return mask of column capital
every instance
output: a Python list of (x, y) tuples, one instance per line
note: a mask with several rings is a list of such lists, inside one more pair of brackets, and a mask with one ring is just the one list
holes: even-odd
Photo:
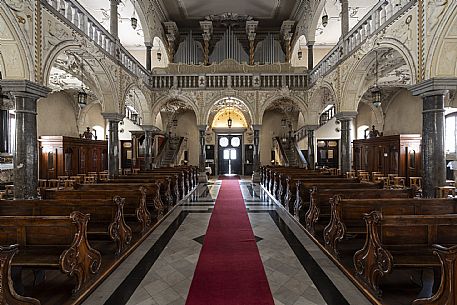
[(261, 130), (262, 126), (261, 124), (253, 124), (252, 126), (253, 130)]
[(315, 41), (307, 41), (307, 47), (313, 47), (315, 43)]
[(120, 122), (125, 116), (124, 114), (116, 113), (101, 113), (104, 119), (108, 120), (109, 121)]
[(317, 125), (305, 125), (303, 128), (308, 131), (312, 131), (316, 130), (321, 126)]
[(151, 49), (153, 47), (153, 43), (149, 42), (144, 42), (145, 47)]
[(148, 131), (146, 132), (160, 133), (160, 129), (153, 125), (141, 125), (141, 126), (145, 132)]
[(357, 116), (358, 113), (356, 112), (348, 111), (344, 111), (336, 114), (335, 117), (339, 120), (343, 120), (341, 121), (348, 120), (350, 120), (349, 121), (353, 119)]
[(0, 86), (3, 92), (8, 92), (15, 97), (17, 96), (24, 97), (36, 98), (36, 99), (40, 98), (45, 97), (51, 92), (51, 89), (40, 84), (26, 80), (0, 80)]
[(120, 4), (121, 1), (119, 0), (109, 0), (111, 4), (112, 5), (116, 5), (116, 6)]
[(429, 79), (417, 84), (413, 85), (408, 88), (411, 93), (415, 96), (419, 96), (423, 97), (437, 95), (442, 95), (446, 94), (450, 90), (457, 91), (457, 77), (438, 77), (436, 78)]
[(198, 130), (201, 131), (206, 131), (207, 127), (207, 125), (197, 125)]

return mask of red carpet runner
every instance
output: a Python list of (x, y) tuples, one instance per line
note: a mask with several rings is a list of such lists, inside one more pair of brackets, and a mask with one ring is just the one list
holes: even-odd
[(223, 180), (221, 188), (209, 224), (186, 303), (186, 305), (273, 305), (274, 303), (266, 276), (246, 210), (238, 180)]

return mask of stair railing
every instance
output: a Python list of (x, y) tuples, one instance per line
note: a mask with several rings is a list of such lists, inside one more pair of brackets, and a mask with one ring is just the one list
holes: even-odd
[(165, 157), (170, 145), (169, 138), (167, 137), (166, 136), (164, 141), (159, 149), (159, 151), (155, 159), (154, 160), (154, 168), (161, 167), (163, 166), (163, 161)]
[(273, 139), (273, 143), (275, 147), (275, 151), (278, 153), (280, 161), (280, 165), (287, 166), (285, 167), (289, 166), (289, 161), (287, 156), (283, 145), (280, 137), (276, 137), (274, 138)]
[(179, 140), (177, 147), (174, 152), (173, 159), (172, 159), (173, 161), (172, 163), (174, 166), (181, 165), (179, 164), (182, 158), (182, 156), (185, 150), (186, 145), (183, 144), (187, 144), (187, 138), (183, 137), (180, 137)]

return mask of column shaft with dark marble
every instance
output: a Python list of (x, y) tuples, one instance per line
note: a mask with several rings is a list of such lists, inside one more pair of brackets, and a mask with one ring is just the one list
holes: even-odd
[(353, 118), (355, 118), (358, 112), (341, 112), (336, 115), (337, 119), (341, 121), (341, 149), (340, 147), (341, 155), (341, 164), (340, 168), (343, 175), (347, 172), (351, 171), (352, 165), (352, 154), (351, 141), (352, 143), (351, 134), (351, 127)]
[(341, 27), (342, 37), (346, 36), (348, 34), (349, 30), (349, 5), (348, 0), (340, 0), (341, 4)]
[(260, 135), (261, 125), (253, 125), (254, 137), (254, 152), (253, 150), (254, 165), (252, 178), (252, 182), (255, 183), (260, 183)]
[(146, 69), (149, 71), (153, 70), (152, 69), (152, 45), (148, 44), (144, 44), (146, 45)]
[(200, 148), (199, 159), (199, 182), (203, 182), (203, 183), (207, 182), (207, 177), (205, 171), (206, 152), (205, 151), (205, 139), (206, 125), (198, 125), (199, 133)]
[(9, 138), (10, 131), (9, 128), (9, 111), (6, 109), (0, 109), (0, 155), (3, 154), (8, 154), (10, 149)]
[(102, 115), (108, 122), (109, 129), (108, 132), (108, 172), (110, 178), (116, 178), (119, 174), (119, 157), (120, 153), (119, 144), (119, 122), (124, 118), (124, 114), (114, 113), (102, 113)]
[(37, 198), (38, 174), (38, 152), (37, 129), (37, 102), (39, 98), (47, 96), (50, 91), (47, 87), (25, 80), (18, 81), (10, 80), (2, 80), (0, 83), (3, 91), (10, 93), (14, 100), (16, 117), (16, 147), (14, 151), (14, 197), (17, 199), (30, 199)]
[(308, 51), (308, 70), (312, 70), (314, 67), (314, 51), (313, 47), (314, 43), (315, 42), (309, 41), (307, 45)]
[(110, 31), (111, 35), (117, 39), (118, 39), (118, 6), (120, 2), (120, 0), (110, 0)]
[(315, 146), (314, 144), (315, 140), (314, 135), (315, 137), (315, 130), (320, 126), (314, 125), (309, 125), (304, 128), (307, 130), (308, 148), (308, 168), (311, 169), (315, 169)]
[(445, 144), (445, 125), (444, 108), (446, 96), (448, 95), (450, 90), (457, 91), (457, 78), (432, 78), (409, 88), (413, 95), (422, 97), (423, 107), (422, 119), (423, 117), (422, 138), (421, 152), (422, 160), (422, 193), (423, 197), (431, 198), (436, 196), (436, 191), (437, 187), (444, 186), (446, 181), (446, 167)]
[(154, 126), (150, 125), (144, 125), (141, 127), (143, 127), (145, 134), (144, 144), (145, 150), (144, 155), (145, 169), (152, 169), (153, 165), (153, 151), (154, 135), (153, 131), (155, 130)]

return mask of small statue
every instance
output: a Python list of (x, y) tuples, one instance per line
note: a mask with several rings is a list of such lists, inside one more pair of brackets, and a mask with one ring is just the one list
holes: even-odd
[(381, 134), (378, 130), (375, 129), (375, 125), (372, 125), (372, 130), (370, 130), (369, 135), (370, 140), (372, 138), (374, 138), (382, 136), (382, 132)]
[(94, 135), (93, 134), (90, 129), (90, 127), (87, 127), (86, 131), (82, 134), (82, 138), (87, 139), (88, 139), (92, 140)]

